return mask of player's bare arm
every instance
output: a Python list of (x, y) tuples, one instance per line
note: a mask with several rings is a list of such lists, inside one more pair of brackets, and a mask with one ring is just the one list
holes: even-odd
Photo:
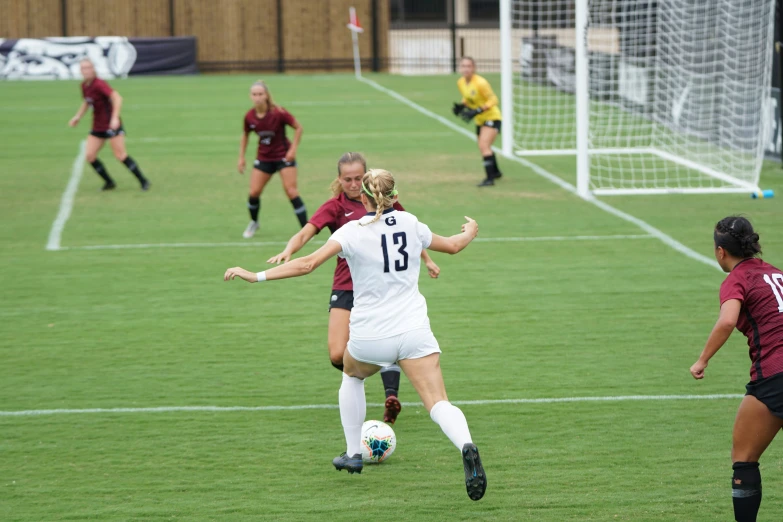
[(741, 301), (734, 299), (724, 302), (721, 308), (719, 317), (710, 334), (703, 350), (698, 360), (691, 366), (690, 371), (695, 379), (702, 379), (706, 368), (710, 359), (716, 354), (729, 338), (736, 326), (741, 308)]
[(291, 256), (298, 252), (311, 239), (316, 235), (317, 231), (316, 227), (310, 223), (307, 223), (299, 232), (290, 238), (284, 250), (280, 253), (267, 260), (267, 263), (275, 264), (286, 263), (290, 261)]
[(248, 141), (248, 133), (243, 133), (240, 140), (240, 144), (239, 157), (237, 167), (239, 173), (242, 174), (244, 173), (246, 166), (246, 162), (245, 158)]
[[(284, 264), (275, 267), (263, 272), (257, 273), (251, 272), (240, 267), (229, 268), (224, 275), (224, 281), (232, 280), (238, 277), (252, 283), (267, 280), (283, 279), (303, 276), (311, 273), (326, 261), (336, 255), (342, 250), (342, 246), (337, 241), (329, 240), (326, 244), (313, 253)], [(262, 279), (260, 274), (264, 274)]]
[(123, 99), (118, 92), (115, 90), (111, 92), (110, 98), (112, 105), (112, 112), (109, 127), (110, 125), (110, 129), (115, 130), (119, 129), (120, 125), (120, 116)]
[(467, 222), (462, 225), (462, 233), (448, 237), (440, 236), (436, 234), (432, 234), (432, 240), (428, 249), (444, 253), (452, 254), (456, 254), (463, 250), (478, 234), (478, 224), (472, 218), (465, 216)]
[(292, 126), (295, 130), (293, 139), (289, 148), (285, 156), (285, 161), (290, 162), (294, 161), (296, 157), (297, 150), (300, 143), (303, 132), (303, 128), (300, 123), (296, 120), (294, 120), (294, 125)]
[(85, 101), (80, 106), (75, 115), (69, 122), (69, 127), (76, 127), (81, 119), (88, 110), (90, 105)]

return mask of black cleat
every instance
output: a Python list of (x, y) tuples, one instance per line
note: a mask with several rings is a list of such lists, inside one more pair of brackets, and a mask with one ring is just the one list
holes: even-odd
[(101, 189), (101, 191), (107, 191), (112, 190), (116, 188), (116, 184), (112, 181), (107, 181), (109, 182), (105, 182), (105, 183)]
[(150, 189), (151, 185), (149, 181), (150, 180), (144, 179), (141, 184), (141, 190), (143, 191), (147, 191)]
[(478, 501), (483, 497), (487, 486), (487, 481), (486, 477), (477, 448), (474, 443), (468, 443), (463, 446), (462, 452), (465, 475), (465, 482), (468, 496), (471, 500)]
[(494, 180), (491, 178), (485, 178), (481, 183), (477, 184), (478, 187), (491, 186), (495, 185), (494, 184)]
[(493, 179), (498, 179), (502, 177), (502, 174), (499, 170), (495, 175), (494, 173)]
[(338, 471), (345, 469), (351, 474), (356, 473), (361, 473), (363, 466), (362, 454), (356, 454), (352, 457), (350, 457), (344, 452), (333, 460), (333, 464)]

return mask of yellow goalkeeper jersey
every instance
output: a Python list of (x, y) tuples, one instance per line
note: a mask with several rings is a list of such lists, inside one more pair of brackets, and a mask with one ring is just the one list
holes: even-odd
[(501, 112), (498, 107), (498, 99), (487, 80), (477, 74), (473, 74), (471, 80), (468, 84), (463, 76), (457, 81), (458, 88), (462, 96), (462, 101), (468, 108), (473, 109), (484, 106), (485, 110), (474, 118), (475, 125), (480, 125), (489, 120), (502, 120)]

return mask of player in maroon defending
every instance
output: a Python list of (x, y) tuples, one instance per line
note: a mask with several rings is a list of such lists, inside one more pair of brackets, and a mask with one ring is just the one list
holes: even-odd
[[(362, 179), (366, 171), (366, 160), (361, 154), (354, 152), (347, 152), (339, 159), (337, 167), (338, 175), (331, 185), (333, 196), (318, 209), (307, 224), (295, 235), (289, 241), (283, 252), (269, 259), (268, 263), (286, 262), (310, 240), (324, 228), (328, 228), (332, 234), (346, 223), (359, 219), (367, 213), (360, 199)], [(349, 322), (351, 310), (353, 306), (353, 285), (349, 268), (345, 259), (338, 257), (329, 307), (328, 346), (330, 361), (337, 370), (343, 371), (343, 358), (349, 338)], [(381, 374), (386, 396), (384, 421), (393, 424), (401, 408), (399, 397), (400, 368), (395, 364), (382, 369)], [(431, 277), (437, 278), (441, 271), (424, 250), (422, 256)], [(394, 207), (398, 210), (404, 210), (402, 206), (395, 202)]]
[[(239, 173), (245, 173), (245, 157), (248, 141), (248, 134), (252, 132), (258, 135), (259, 139), (257, 154), (251, 176), (248, 204), (251, 220), (243, 234), (244, 239), (251, 238), (259, 228), (258, 219), (260, 208), (260, 196), (273, 174), (279, 171), (283, 186), (301, 226), (307, 224), (307, 214), (305, 205), (299, 195), (297, 184), (296, 152), (301, 140), (303, 128), (289, 112), (275, 104), (267, 86), (263, 81), (256, 81), (251, 87), (250, 92), (253, 108), (247, 112), (244, 118), (238, 165)], [(295, 129), (293, 142), (289, 141), (286, 136), (286, 125)]]
[(150, 183), (144, 176), (135, 161), (127, 154), (125, 146), (125, 134), (120, 117), (122, 99), (118, 92), (114, 90), (103, 80), (97, 78), (94, 65), (90, 60), (85, 59), (80, 62), (81, 73), (84, 79), (81, 85), (84, 101), (75, 115), (69, 122), (70, 127), (76, 127), (89, 108), (93, 107), (93, 125), (86, 144), (86, 159), (104, 181), (103, 190), (111, 190), (117, 187), (103, 164), (96, 156), (108, 139), (114, 156), (128, 168), (140, 182), (142, 190), (147, 191), (150, 187)]
[(718, 222), (714, 232), (715, 256), (721, 268), (729, 274), (722, 284), (720, 291), (720, 315), (698, 360), (689, 370), (695, 379), (702, 379), (709, 361), (728, 339), (735, 327), (747, 337), (751, 362), (751, 380), (746, 387), (747, 392), (741, 403), (734, 423), (732, 453), (733, 470), (732, 491), (735, 518), (737, 522), (755, 521), (761, 504), (761, 479), (758, 460), (783, 426), (783, 272), (755, 256), (762, 254), (758, 236), (748, 219), (732, 216)]

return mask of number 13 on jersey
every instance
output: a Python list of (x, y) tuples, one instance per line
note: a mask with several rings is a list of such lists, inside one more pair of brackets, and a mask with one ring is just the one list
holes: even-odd
[[(399, 259), (395, 260), (394, 265), (395, 271), (404, 271), (408, 269), (408, 253), (404, 250), (407, 246), (407, 238), (405, 232), (397, 232), (392, 234), (392, 239), (394, 246), (399, 245), (397, 250), (401, 256), (401, 260)], [(390, 272), (390, 264), (387, 239), (387, 235), (383, 234), (381, 237), (381, 244), (383, 252), (384, 268), (384, 273)]]

